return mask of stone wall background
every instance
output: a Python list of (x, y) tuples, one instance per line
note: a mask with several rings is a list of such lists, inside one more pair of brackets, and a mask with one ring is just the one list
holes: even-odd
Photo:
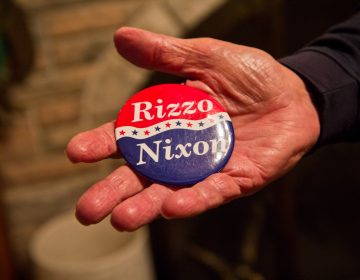
[(145, 82), (150, 73), (136, 68), (122, 59), (116, 54), (112, 41), (113, 32), (121, 26), (128, 25), (176, 36), (181, 36), (199, 22), (208, 14), (222, 4), (225, 0), (205, 0), (199, 1), (177, 0), (20, 0), (16, 2), (25, 10), (35, 44), (36, 55), (33, 70), (23, 84), (12, 87), (9, 93), (10, 101), (14, 109), (11, 115), (5, 139), (1, 145), (0, 168), (3, 185), (2, 198), (7, 214), (7, 227), (17, 266), (22, 270), (28, 266), (27, 246), (32, 234), (37, 227), (53, 216), (68, 209), (73, 209), (79, 195), (94, 182), (103, 177), (115, 166), (120, 165), (119, 161), (110, 161), (97, 164), (71, 164), (63, 153), (68, 140), (76, 133), (114, 119), (121, 104)]

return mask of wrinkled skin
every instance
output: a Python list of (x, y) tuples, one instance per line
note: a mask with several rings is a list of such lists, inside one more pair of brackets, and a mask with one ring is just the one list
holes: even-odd
[[(280, 64), (269, 55), (261, 50), (207, 38), (191, 39), (178, 39), (131, 28), (121, 28), (116, 33), (114, 39), (117, 50), (124, 58), (141, 67), (169, 73), (184, 77), (187, 85), (205, 90), (223, 105), (232, 118), (236, 137), (234, 151), (228, 163), (221, 173), (214, 174), (190, 188), (170, 188), (160, 184), (154, 184), (138, 176), (127, 166), (122, 166), (87, 190), (78, 201), (76, 215), (79, 221), (86, 225), (97, 223), (110, 213), (113, 226), (119, 230), (133, 231), (160, 216), (167, 218), (179, 218), (193, 216), (237, 198), (255, 193), (272, 181), (289, 171), (312, 147), (318, 139), (320, 128), (317, 112), (301, 79), (293, 72)], [(94, 162), (117, 155), (114, 134), (114, 121), (90, 131), (81, 133), (72, 138), (67, 147), (67, 155), (72, 162)]]

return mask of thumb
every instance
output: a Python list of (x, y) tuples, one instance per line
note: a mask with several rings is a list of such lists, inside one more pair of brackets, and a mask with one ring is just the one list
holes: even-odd
[(139, 29), (127, 27), (123, 27), (118, 29), (114, 36), (114, 42), (119, 54), (132, 63), (140, 67), (173, 74), (185, 77), (189, 79), (197, 79), (204, 74), (202, 70), (212, 68), (212, 62), (213, 56), (209, 54), (209, 42), (199, 42), (202, 41), (215, 41), (217, 40), (203, 38), (197, 39), (181, 39), (154, 33)]

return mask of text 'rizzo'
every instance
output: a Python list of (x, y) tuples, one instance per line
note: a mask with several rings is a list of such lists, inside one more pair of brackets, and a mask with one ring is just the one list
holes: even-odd
[(182, 103), (169, 103), (166, 107), (162, 105), (163, 101), (162, 99), (157, 99), (157, 105), (153, 106), (151, 102), (147, 101), (132, 103), (134, 110), (134, 117), (132, 122), (137, 122), (145, 120), (152, 120), (155, 116), (160, 119), (167, 117), (176, 117), (190, 115), (197, 113), (197, 111), (204, 113), (211, 111), (214, 107), (213, 103), (208, 99), (200, 100), (196, 105), (196, 101), (186, 101)]

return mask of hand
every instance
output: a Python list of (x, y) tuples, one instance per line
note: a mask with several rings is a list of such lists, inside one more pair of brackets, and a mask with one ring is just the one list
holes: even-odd
[[(154, 184), (138, 176), (126, 165), (119, 168), (85, 192), (78, 202), (76, 214), (79, 221), (84, 224), (97, 223), (110, 213), (113, 226), (119, 230), (134, 230), (150, 222), (160, 216), (167, 218), (189, 217), (221, 205), (231, 200), (254, 193), (290, 170), (316, 142), (319, 135), (320, 127), (317, 112), (301, 79), (293, 72), (280, 64), (264, 51), (207, 38), (191, 39), (178, 39), (131, 28), (121, 28), (116, 33), (114, 39), (118, 52), (125, 58), (138, 66), (182, 76), (187, 79), (186, 84), (206, 91), (221, 103), (232, 118), (235, 131), (235, 146), (231, 158), (221, 173), (214, 174), (190, 188), (170, 188), (160, 184)], [(68, 157), (74, 162), (93, 162), (115, 156), (117, 151), (114, 135), (114, 121), (92, 130), (78, 134), (68, 143), (67, 150)]]

